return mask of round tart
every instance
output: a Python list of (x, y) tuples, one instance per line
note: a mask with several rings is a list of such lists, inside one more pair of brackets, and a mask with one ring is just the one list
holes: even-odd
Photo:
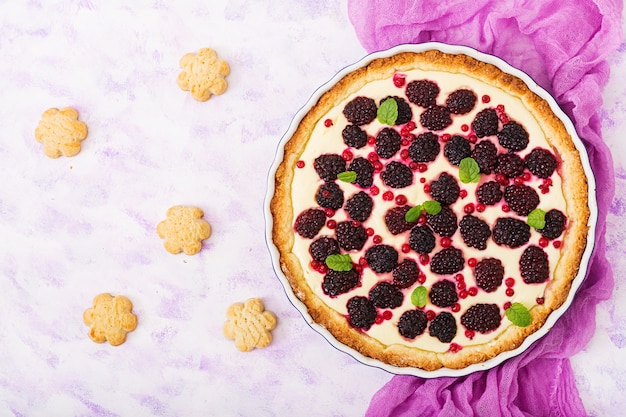
[(457, 370), (480, 364), (514, 350), (538, 331), (568, 300), (583, 260), (590, 226), (590, 180), (573, 135), (546, 100), (520, 78), (496, 64), (477, 59), (473, 53), (447, 53), (438, 48), (392, 53), (373, 58), (341, 75), (295, 120), (278, 155), (268, 197), (271, 220), (270, 235), (279, 266), (290, 288), (315, 323), (328, 331), (336, 340), (367, 358), (396, 367), (432, 371), (442, 368)]

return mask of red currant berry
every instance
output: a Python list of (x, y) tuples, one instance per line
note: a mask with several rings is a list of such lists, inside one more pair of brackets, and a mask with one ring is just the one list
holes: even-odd
[(467, 298), (468, 294), (469, 293), (465, 290), (460, 290), (458, 294), (459, 296), (459, 298), (463, 299)]
[(375, 152), (370, 152), (367, 157), (368, 160), (372, 163), (373, 163), (379, 160), (378, 154)]
[(489, 103), (491, 100), (490, 96), (488, 95), (483, 95), (481, 99), (483, 103)]
[(554, 248), (558, 249), (560, 248), (562, 244), (561, 241), (555, 240), (554, 242), (553, 240), (553, 244), (552, 242)]
[(334, 210), (330, 208), (324, 208), (325, 215), (330, 218), (331, 216), (332, 218), (335, 214), (335, 210)]
[(429, 260), (429, 255), (425, 254), (421, 254), (419, 257), (419, 260), (420, 264), (425, 265), (427, 265), (428, 264), (430, 259)]
[(409, 151), (407, 149), (403, 149), (400, 153), (401, 158), (404, 160), (408, 159), (409, 157)]
[(384, 320), (382, 316), (380, 315), (378, 315), (375, 320), (375, 324), (379, 324), (383, 323)]
[(543, 297), (538, 297), (536, 300), (537, 304), (541, 305), (544, 304), (545, 301)]
[(428, 310), (427, 312), (426, 310), (426, 317), (428, 321), (432, 321), (436, 316), (436, 313), (433, 311), (432, 310)]
[(454, 303), (451, 308), (452, 312), (456, 312), (460, 311), (460, 304), (458, 303)]
[(473, 144), (474, 143), (476, 143), (478, 139), (477, 135), (473, 134), (471, 134), (468, 138), (469, 142)]
[(421, 173), (426, 172), (428, 170), (428, 166), (425, 164), (424, 163), (420, 163), (419, 165), (418, 163), (418, 171)]
[(451, 138), (451, 135), (446, 133), (441, 136), (441, 140), (444, 142), (448, 142)]
[(468, 294), (471, 296), (476, 296), (478, 292), (478, 288), (476, 287), (470, 287), (468, 290)]
[(391, 201), (394, 199), (394, 195), (392, 191), (385, 191), (382, 196), (383, 200), (387, 201)]
[(443, 248), (447, 248), (447, 247), (451, 246), (452, 241), (451, 240), (449, 237), (443, 237), (440, 242), (440, 243)]
[(405, 254), (410, 252), (411, 248), (409, 244), (403, 244), (401, 247), (401, 248), (402, 253), (406, 253)]
[(508, 301), (504, 303), (503, 307), (505, 311), (509, 309), (511, 306), (511, 302)]
[(296, 164), (297, 168), (304, 168), (305, 164), (305, 162), (301, 160), (298, 160)]
[(331, 219), (326, 222), (326, 226), (330, 229), (335, 229), (336, 225), (336, 221), (332, 219)]
[(406, 76), (405, 74), (395, 73), (393, 77), (393, 83), (396, 87), (400, 88), (404, 86), (406, 81)]
[(430, 193), (431, 189), (431, 186), (429, 184), (425, 184), (423, 190), (424, 188), (424, 192), (429, 193)]
[(405, 195), (399, 194), (399, 195), (395, 197), (396, 204), (400, 205), (404, 205), (407, 204), (407, 198)]
[(461, 127), (461, 129), (464, 133), (465, 132), (469, 131), (469, 125), (465, 124), (464, 123)]
[(486, 208), (484, 204), (480, 203), (479, 202), (476, 206), (476, 211), (481, 213), (485, 211)]
[(385, 320), (389, 320), (393, 317), (393, 313), (389, 310), (387, 310), (383, 312), (383, 315), (382, 315)]
[(324, 126), (327, 127), (327, 128), (332, 126), (333, 125), (333, 121), (330, 119), (326, 119), (324, 122)]
[(512, 297), (513, 296), (515, 292), (514, 292), (513, 288), (507, 288), (505, 292), (506, 295), (510, 297)]
[(510, 277), (505, 280), (505, 285), (510, 288), (511, 286), (512, 288), (515, 284), (515, 282), (514, 278)]
[(449, 349), (450, 352), (452, 353), (456, 353), (460, 351), (463, 347), (460, 345), (456, 343), (451, 343)]
[(376, 138), (373, 136), (368, 136), (367, 143), (369, 145), (374, 145), (376, 141)]
[(507, 204), (503, 204), (505, 205), (502, 205), (502, 211), (507, 213), (510, 212), (510, 208)]
[(381, 236), (379, 235), (375, 235), (373, 238), (373, 240), (374, 244), (378, 244), (382, 243), (383, 240)]
[(469, 267), (475, 267), (477, 263), (477, 260), (474, 258), (469, 258), (467, 262)]
[(549, 240), (547, 238), (543, 237), (541, 237), (538, 242), (539, 246), (543, 248), (547, 247), (549, 244)]
[(474, 213), (475, 207), (473, 203), (469, 203), (464, 206), (464, 212), (468, 214)]
[(468, 194), (467, 190), (463, 189), (462, 191), (461, 189), (459, 194), (462, 199), (466, 198)]
[(375, 233), (374, 229), (372, 228), (367, 228), (366, 231), (367, 236), (373, 236)]
[(354, 155), (353, 154), (350, 150), (347, 149), (342, 152), (342, 158), (347, 161), (351, 161), (352, 160)]
[(370, 187), (370, 193), (373, 197), (374, 196), (378, 195), (380, 191), (378, 187), (374, 185)]
[(475, 332), (473, 330), (467, 329), (466, 328), (465, 333), (466, 338), (467, 338), (471, 340), (475, 336)]
[(375, 161), (374, 163), (373, 161), (374, 171), (377, 172), (381, 172), (383, 170), (383, 166), (381, 162), (379, 161)]
[(421, 271), (418, 275), (418, 282), (421, 284), (425, 283), (426, 279), (427, 279), (426, 275), (422, 272)]

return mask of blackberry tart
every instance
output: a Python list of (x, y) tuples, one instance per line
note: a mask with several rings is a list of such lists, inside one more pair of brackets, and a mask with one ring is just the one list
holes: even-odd
[(571, 133), (549, 104), (520, 78), (471, 54), (419, 48), (377, 57), (339, 77), (292, 126), (275, 165), (269, 197), (270, 235), (280, 268), (292, 290), (314, 322), (328, 330), (335, 339), (366, 357), (396, 367), (432, 371), (443, 369), (462, 370), (518, 348), (528, 338), (537, 332), (568, 298), (584, 258), (591, 221), (589, 178)]

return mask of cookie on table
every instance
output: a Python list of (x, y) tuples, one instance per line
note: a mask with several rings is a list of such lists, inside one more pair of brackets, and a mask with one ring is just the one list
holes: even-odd
[(87, 125), (83, 122), (78, 120), (78, 112), (72, 108), (68, 107), (63, 109), (51, 108), (44, 112), (35, 130), (35, 137), (37, 141), (43, 144), (44, 153), (51, 158), (57, 158), (61, 156), (72, 157), (78, 154), (81, 149), (81, 142), (87, 137), (88, 131)]
[(125, 342), (127, 333), (133, 331), (137, 325), (137, 318), (132, 312), (133, 305), (129, 299), (122, 295), (114, 296), (108, 293), (103, 293), (96, 296), (93, 301), (93, 307), (89, 308), (84, 312), (83, 317), (84, 323), (90, 327), (89, 336), (95, 343), (102, 343), (106, 341), (113, 346), (117, 346)]
[(167, 251), (173, 254), (177, 254), (183, 252), (188, 255), (193, 255), (199, 252), (202, 247), (202, 241), (209, 238), (211, 234), (211, 227), (209, 223), (203, 219), (204, 213), (200, 208), (192, 206), (173, 206), (168, 209), (166, 213), (166, 220), (161, 221), (156, 228), (158, 236), (164, 240), (164, 246)]
[(277, 321), (275, 315), (271, 312), (265, 310), (262, 300), (258, 298), (252, 298), (243, 303), (237, 303), (233, 304), (228, 308), (227, 313), (228, 319), (224, 325), (223, 332), (224, 336), (235, 341), (235, 345), (240, 351), (245, 352), (249, 351), (255, 348), (262, 348), (267, 346), (271, 343), (272, 337), (271, 332), (276, 326)]
[(227, 62), (218, 58), (217, 54), (213, 49), (207, 48), (201, 48), (197, 54), (192, 53), (188, 53), (183, 56), (180, 61), (180, 66), (182, 70), (177, 79), (179, 87), (185, 91), (189, 91), (194, 99), (203, 102), (209, 100), (212, 95), (221, 95), (226, 91), (228, 84), (225, 78), (230, 72), (230, 68)]

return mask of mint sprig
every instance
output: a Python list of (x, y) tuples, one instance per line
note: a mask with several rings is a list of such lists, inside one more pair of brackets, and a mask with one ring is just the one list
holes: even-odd
[(382, 102), (377, 111), (377, 118), (380, 123), (392, 126), (394, 125), (397, 119), (398, 115), (398, 105), (394, 98), (388, 98)]
[(419, 286), (414, 289), (411, 295), (411, 303), (417, 307), (424, 307), (426, 304), (428, 296), (427, 293), (427, 289), (423, 286)]
[(352, 261), (349, 254), (330, 254), (325, 260), (326, 265), (331, 269), (335, 271), (349, 271), (353, 269)]
[(531, 211), (528, 216), (527, 220), (527, 224), (532, 227), (540, 230), (544, 228), (546, 223), (545, 218), (546, 212), (543, 210), (538, 208)]
[(441, 210), (441, 205), (438, 201), (432, 200), (428, 200), (421, 204), (419, 204), (409, 209), (405, 215), (405, 222), (411, 223), (417, 221), (421, 215), (423, 210), (424, 211), (429, 214), (434, 215), (438, 214)]
[(518, 302), (515, 302), (505, 311), (506, 317), (515, 325), (519, 327), (526, 327), (530, 325), (532, 321), (532, 317), (528, 309), (522, 304)]
[(337, 179), (338, 179), (343, 182), (353, 183), (357, 178), (357, 173), (354, 171), (345, 171), (337, 174)]
[(472, 158), (468, 157), (461, 160), (459, 166), (459, 177), (461, 181), (466, 184), (469, 183), (477, 183), (480, 178), (480, 168), (477, 162)]

